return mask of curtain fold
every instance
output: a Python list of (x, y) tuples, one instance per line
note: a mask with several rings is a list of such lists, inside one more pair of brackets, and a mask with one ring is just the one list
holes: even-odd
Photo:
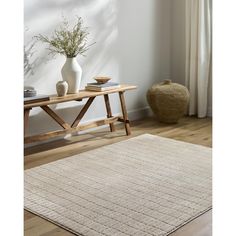
[(197, 115), (199, 118), (206, 117), (210, 108), (211, 104), (211, 85), (212, 77), (211, 79), (212, 61), (212, 4), (211, 0), (186, 0), (186, 66), (185, 83), (189, 90), (190, 94), (189, 115)]

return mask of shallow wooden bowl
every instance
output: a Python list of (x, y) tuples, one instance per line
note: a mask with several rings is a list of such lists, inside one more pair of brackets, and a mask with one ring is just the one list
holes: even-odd
[(93, 78), (99, 83), (102, 84), (106, 83), (112, 78), (108, 77), (97, 77)]

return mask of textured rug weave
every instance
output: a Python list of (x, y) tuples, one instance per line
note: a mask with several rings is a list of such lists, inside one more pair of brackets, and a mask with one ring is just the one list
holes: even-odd
[(105, 235), (110, 236), (154, 236), (167, 235), (211, 208), (211, 189), (212, 185), (211, 178), (211, 148), (191, 144), (146, 134), (131, 139), (103, 147), (31, 169), (25, 171), (25, 209), (30, 211), (78, 235), (91, 236)]

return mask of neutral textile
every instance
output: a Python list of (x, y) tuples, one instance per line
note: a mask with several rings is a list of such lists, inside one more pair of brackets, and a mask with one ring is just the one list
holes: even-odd
[(186, 0), (186, 66), (186, 70), (185, 83), (189, 90), (190, 94), (189, 115), (196, 115), (201, 118), (210, 115), (212, 106), (211, 101), (212, 91), (212, 0)]
[(128, 140), (106, 146), (77, 155), (31, 169), (25, 171), (25, 209), (30, 211), (69, 230), (77, 235), (94, 236), (125, 236), (129, 235), (140, 236), (154, 236), (167, 235), (197, 216), (205, 212), (211, 208), (211, 148), (191, 144), (146, 134)]

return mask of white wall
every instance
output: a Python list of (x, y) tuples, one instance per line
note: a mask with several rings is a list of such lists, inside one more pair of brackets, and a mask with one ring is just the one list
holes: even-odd
[(185, 83), (185, 52), (186, 54), (185, 45), (185, 1), (187, 0), (173, 0), (171, 6), (171, 77), (173, 81), (184, 85)]
[[(171, 52), (171, 43), (170, 39), (171, 27), (171, 0), (78, 0), (49, 0), (45, 1), (39, 0), (25, 0), (25, 27), (29, 28), (25, 35), (25, 44), (27, 45), (33, 36), (40, 33), (50, 35), (61, 20), (62, 14), (70, 19), (75, 15), (81, 16), (84, 20), (85, 25), (90, 27), (90, 40), (97, 43), (88, 51), (86, 58), (78, 56), (78, 61), (81, 65), (83, 69), (82, 88), (88, 82), (92, 82), (91, 78), (98, 75), (104, 75), (111, 76), (113, 80), (122, 83), (129, 83), (138, 85), (138, 90), (126, 93), (127, 108), (132, 116), (132, 111), (137, 110), (135, 117), (138, 117), (139, 110), (145, 112), (147, 107), (146, 96), (147, 89), (154, 83), (170, 77), (171, 71), (171, 64), (170, 60)], [(25, 78), (25, 85), (29, 85), (34, 86), (38, 93), (45, 94), (52, 94), (56, 93), (55, 86), (56, 82), (61, 79), (60, 71), (65, 59), (63, 56), (57, 56), (55, 60), (50, 60), (46, 63), (48, 53), (45, 49), (45, 45), (36, 44), (34, 56), (38, 58), (33, 75), (29, 76)], [(31, 134), (55, 129), (59, 127), (44, 112), (39, 109), (34, 109), (31, 114), (30, 121), (30, 130)], [(67, 121), (72, 122), (81, 107), (81, 103), (71, 102), (53, 106)], [(84, 120), (85, 121), (105, 116), (105, 108), (102, 98), (96, 98), (95, 102), (89, 110)], [(111, 98), (113, 113), (120, 113), (120, 108), (117, 96), (113, 94)]]

